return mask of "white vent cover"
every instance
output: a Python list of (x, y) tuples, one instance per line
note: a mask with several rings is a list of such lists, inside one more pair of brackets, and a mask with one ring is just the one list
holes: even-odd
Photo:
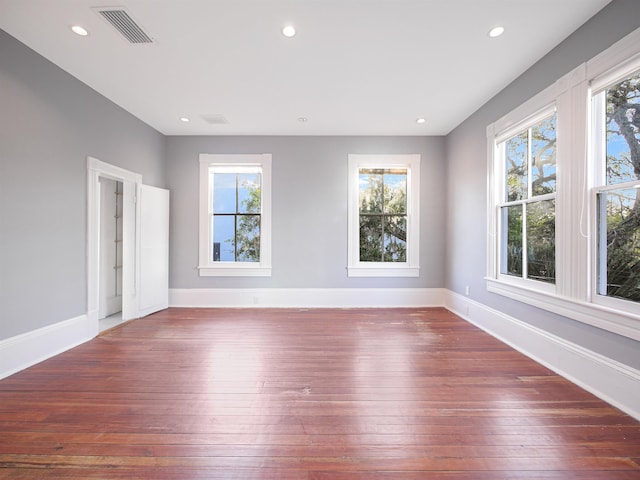
[(92, 10), (94, 10), (124, 36), (127, 41), (132, 44), (147, 44), (154, 43), (152, 38), (133, 20), (124, 7), (97, 7)]
[(202, 114), (201, 117), (204, 120), (209, 124), (214, 125), (222, 125), (231, 123), (222, 115), (220, 114)]

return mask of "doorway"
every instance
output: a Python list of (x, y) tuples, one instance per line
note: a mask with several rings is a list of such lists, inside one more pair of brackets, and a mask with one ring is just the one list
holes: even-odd
[(88, 278), (88, 316), (94, 326), (96, 334), (103, 330), (137, 317), (137, 303), (135, 279), (136, 265), (136, 224), (137, 220), (136, 199), (142, 180), (140, 175), (89, 157), (88, 162), (88, 242), (87, 246), (88, 260), (87, 270)]
[(122, 322), (122, 277), (123, 207), (123, 183), (107, 177), (100, 177), (100, 243), (99, 247), (100, 265), (99, 298), (99, 330), (103, 331)]

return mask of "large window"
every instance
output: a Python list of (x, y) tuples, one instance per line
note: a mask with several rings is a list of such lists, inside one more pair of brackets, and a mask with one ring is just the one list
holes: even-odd
[(500, 249), (500, 273), (514, 277), (550, 283), (555, 283), (555, 204), (556, 182), (556, 117), (553, 113), (548, 116), (517, 132), (498, 144), (498, 157), (503, 163), (501, 183), (503, 194), (499, 206), (501, 230)]
[(349, 155), (349, 276), (417, 276), (419, 272), (418, 258), (419, 254), (419, 171), (420, 159), (419, 155)]
[(204, 155), (200, 155), (200, 275), (227, 275), (232, 276), (243, 275), (270, 276), (270, 211), (270, 172), (271, 160), (270, 155)]
[(487, 286), (488, 290), (640, 341), (640, 28), (596, 57), (572, 70), (553, 84), (488, 127), (488, 217)]
[(594, 125), (595, 199), (597, 219), (596, 295), (640, 303), (640, 71), (627, 76), (595, 92), (593, 96)]

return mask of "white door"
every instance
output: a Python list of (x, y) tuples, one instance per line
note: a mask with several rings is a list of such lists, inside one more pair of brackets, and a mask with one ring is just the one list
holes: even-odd
[(168, 308), (168, 258), (169, 236), (169, 191), (167, 190), (146, 185), (140, 185), (138, 198), (139, 206), (139, 230), (138, 281), (138, 316), (141, 317), (163, 309)]

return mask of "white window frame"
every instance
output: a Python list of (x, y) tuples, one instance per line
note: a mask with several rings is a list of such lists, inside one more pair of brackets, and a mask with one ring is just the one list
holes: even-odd
[[(200, 276), (271, 276), (271, 166), (272, 154), (200, 154), (199, 159), (200, 166), (199, 175), (199, 261), (198, 270)], [(261, 202), (260, 251), (260, 262), (213, 262), (212, 222), (213, 218), (212, 203), (212, 186), (210, 182), (212, 168), (227, 168), (248, 167), (259, 167), (262, 173)]]
[[(495, 193), (496, 249), (496, 276), (500, 281), (530, 289), (548, 293), (554, 293), (556, 289), (556, 284), (528, 279), (526, 275), (526, 262), (523, 262), (523, 276), (519, 277), (502, 273), (502, 259), (500, 254), (506, 240), (502, 238), (502, 208), (510, 204), (528, 204), (553, 199), (557, 206), (557, 188), (555, 193), (536, 196), (529, 196), (524, 200), (516, 202), (506, 202), (505, 178), (506, 164), (505, 142), (512, 137), (525, 131), (556, 113), (555, 101), (543, 107), (521, 121), (512, 125), (494, 136), (494, 143), (492, 169), (492, 176), (495, 175)], [(527, 239), (523, 236), (523, 251), (527, 248)], [(528, 179), (530, 188), (530, 173)], [(560, 141), (556, 139), (556, 146)], [(557, 231), (557, 220), (555, 230)], [(523, 218), (523, 222), (527, 220)]]
[(610, 185), (606, 185), (606, 154), (605, 127), (602, 121), (606, 101), (603, 95), (607, 88), (631, 76), (640, 72), (640, 55), (594, 78), (590, 83), (590, 97), (592, 114), (590, 127), (593, 132), (590, 153), (591, 178), (590, 201), (595, 213), (591, 217), (591, 230), (593, 234), (591, 240), (591, 247), (593, 254), (593, 260), (591, 266), (592, 291), (591, 302), (612, 309), (636, 314), (640, 314), (640, 307), (638, 303), (599, 294), (599, 269), (602, 263), (606, 263), (606, 258), (602, 257), (603, 253), (599, 247), (599, 236), (601, 232), (597, 213), (598, 203), (598, 194), (620, 189), (640, 187), (640, 180)]
[[(594, 152), (599, 146), (593, 144), (591, 92), (624, 77), (623, 72), (632, 73), (640, 63), (640, 28), (589, 61), (579, 66), (518, 108), (487, 127), (488, 191), (487, 212), (487, 290), (632, 339), (640, 340), (640, 307), (637, 303), (609, 298), (596, 295), (597, 241), (595, 191)], [(527, 124), (532, 117), (552, 104), (556, 105), (557, 123), (556, 259), (556, 288), (551, 291), (537, 284), (542, 282), (515, 282), (500, 275), (498, 261), (499, 223), (496, 207), (500, 200), (499, 193), (496, 148), (504, 132), (517, 130), (517, 126)]]
[[(420, 154), (381, 154), (377, 155), (365, 154), (348, 154), (348, 179), (349, 183), (348, 194), (348, 261), (347, 272), (349, 277), (418, 277), (420, 268), (419, 264), (420, 194)], [(360, 168), (402, 168), (407, 170), (407, 253), (406, 262), (360, 262), (359, 227), (359, 172)]]

